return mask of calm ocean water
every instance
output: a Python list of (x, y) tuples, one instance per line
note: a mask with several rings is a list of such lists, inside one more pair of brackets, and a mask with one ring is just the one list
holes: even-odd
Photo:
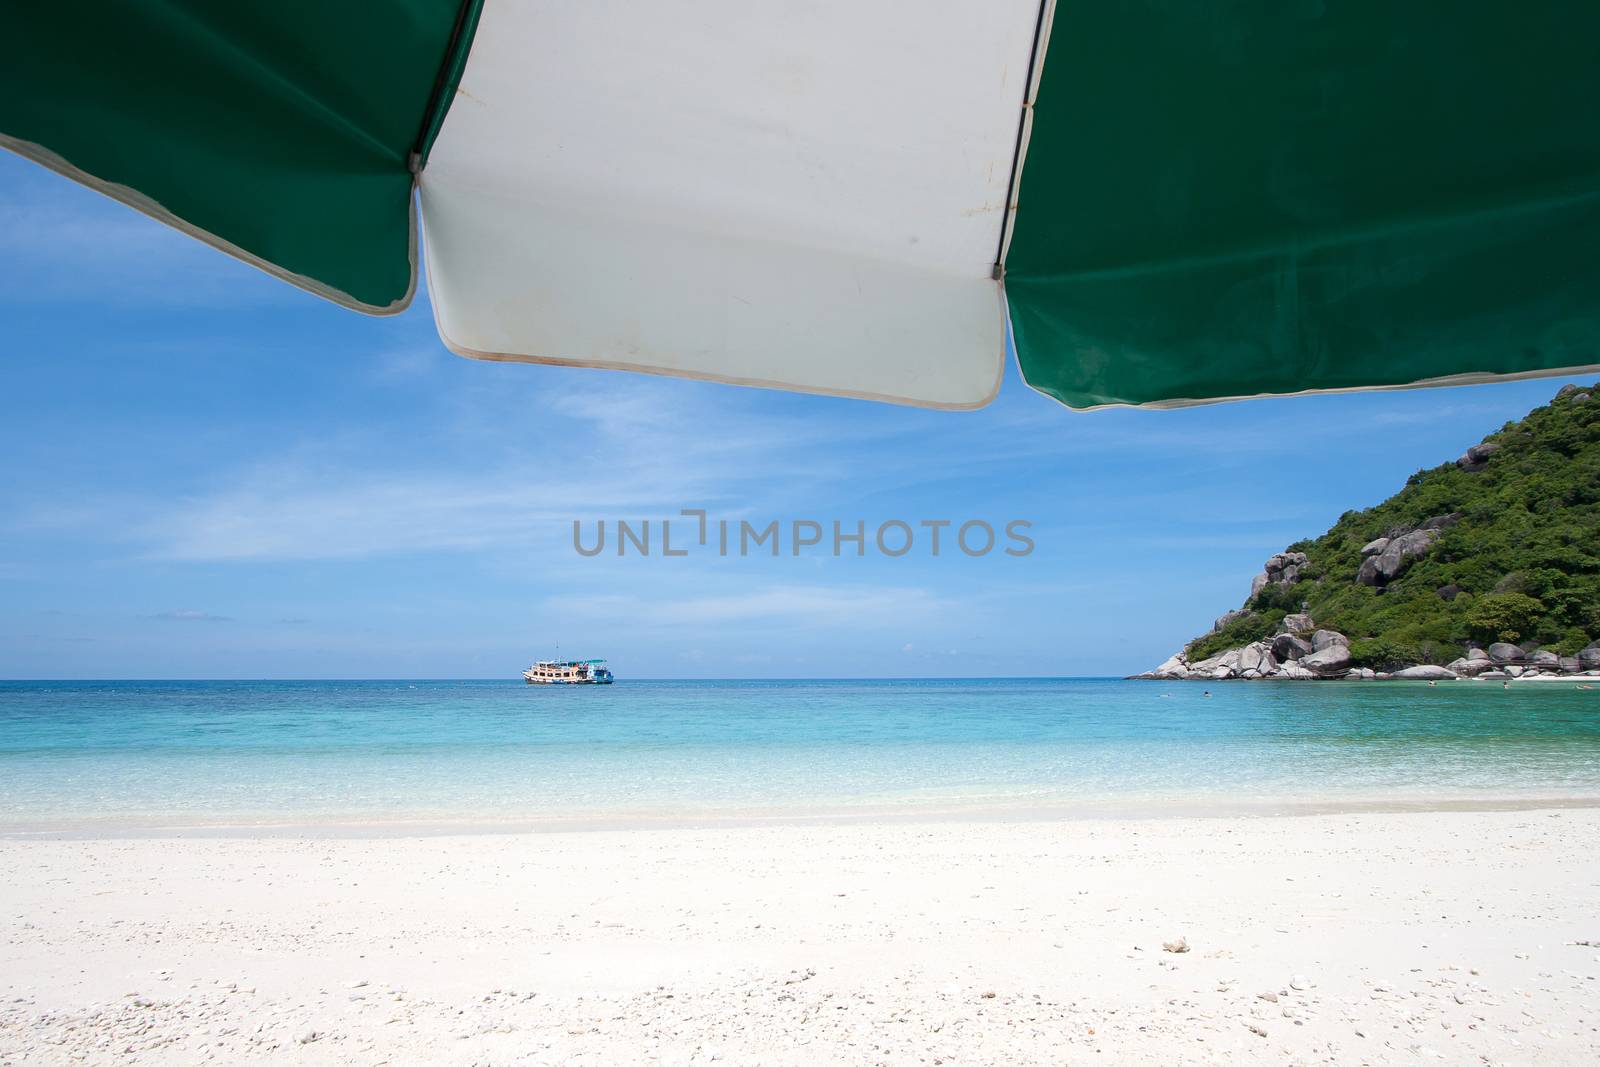
[(519, 681), (347, 682), (0, 682), (0, 831), (431, 820), (501, 822), (1042, 809), (1112, 814), (1170, 807), (1276, 809), (1297, 804), (1600, 796), (1600, 689), (1580, 692), (1570, 685), (1414, 684), (1218, 684), (1208, 699), (1201, 684), (1076, 680), (980, 680), (976, 681), (624, 681), (612, 687), (527, 687)]

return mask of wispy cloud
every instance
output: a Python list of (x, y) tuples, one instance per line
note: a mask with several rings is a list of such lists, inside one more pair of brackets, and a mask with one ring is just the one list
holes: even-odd
[(182, 610), (174, 610), (152, 614), (147, 618), (166, 621), (187, 622), (226, 623), (235, 621), (232, 617), (202, 611), (186, 609)]
[(63, 635), (55, 635), (32, 633), (5, 635), (3, 640), (25, 643), (87, 644), (94, 643), (100, 639), (89, 636)]
[(439, 368), (442, 362), (457, 358), (438, 343), (415, 343), (382, 349), (371, 357), (368, 379), (378, 385), (412, 386), (431, 377)]
[(1486, 434), (1491, 428), (1489, 422), (1500, 406), (1487, 399), (1479, 403), (1459, 402), (1422, 407), (1410, 407), (1376, 411), (1369, 416), (1367, 421), (1374, 426), (1415, 426), (1436, 423), (1457, 422), (1473, 419), (1484, 419)]
[(0, 284), (0, 302), (82, 301), (89, 296), (98, 304), (175, 307), (259, 305), (293, 298), (281, 282), (107, 197), (77, 186), (23, 159), (7, 157), (0, 165), (12, 180), (0, 193), (0, 282), (27, 279), (25, 284)]
[(915, 619), (922, 623), (938, 619), (949, 607), (945, 600), (922, 587), (836, 586), (777, 584), (742, 592), (690, 597), (654, 596), (647, 599), (621, 594), (590, 596), (576, 602), (562, 601), (553, 605), (570, 615), (604, 619), (628, 618), (632, 623), (658, 627), (694, 626), (745, 623), (839, 626), (854, 630)]
[(852, 433), (848, 424), (751, 413), (735, 403), (717, 411), (688, 409), (670, 385), (619, 377), (598, 397), (555, 396), (544, 402), (532, 433), (507, 433), (506, 427), (528, 417), (519, 400), (467, 390), (477, 400), (458, 398), (463, 408), (438, 438), (438, 457), (405, 470), (386, 458), (391, 450), (385, 439), (344, 433), (303, 440), (292, 450), (236, 472), (214, 489), (173, 500), (134, 500), (40, 506), (17, 522), (39, 528), (93, 527), (123, 529), (147, 557), (195, 561), (352, 559), (438, 551), (533, 550), (566, 546), (572, 520), (676, 516), (685, 507), (719, 508), (729, 516), (767, 505), (774, 510), (810, 490), (823, 490), (847, 480), (852, 458), (836, 442)]

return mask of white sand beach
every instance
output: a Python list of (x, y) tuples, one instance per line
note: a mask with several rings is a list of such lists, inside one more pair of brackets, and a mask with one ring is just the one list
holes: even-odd
[(922, 823), (411, 836), (176, 836), (0, 841), (0, 1063), (585, 1064), (1031, 1064), (1388, 1063), (1591, 1064), (1600, 1061), (1600, 809), (1300, 815), (1296, 816)]

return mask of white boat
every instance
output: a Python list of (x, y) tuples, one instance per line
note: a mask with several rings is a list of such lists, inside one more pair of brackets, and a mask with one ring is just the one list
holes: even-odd
[(522, 672), (527, 684), (566, 685), (613, 684), (614, 678), (604, 659), (563, 661), (555, 660), (537, 662)]

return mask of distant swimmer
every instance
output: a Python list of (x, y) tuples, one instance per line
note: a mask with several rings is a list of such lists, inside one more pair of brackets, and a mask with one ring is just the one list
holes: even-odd
[(1584, 684), (1579, 684), (1576, 688), (1580, 690), (1591, 690), (1594, 688), (1592, 685)]
[(1427, 684), (1431, 687), (1435, 687), (1437, 683), (1433, 680), (1429, 680)]
[(1509, 690), (1510, 686), (1509, 685), (1509, 681), (1503, 681), (1503, 689)]
[(1203, 692), (1203, 697), (1210, 698), (1212, 695), (1209, 690)]

